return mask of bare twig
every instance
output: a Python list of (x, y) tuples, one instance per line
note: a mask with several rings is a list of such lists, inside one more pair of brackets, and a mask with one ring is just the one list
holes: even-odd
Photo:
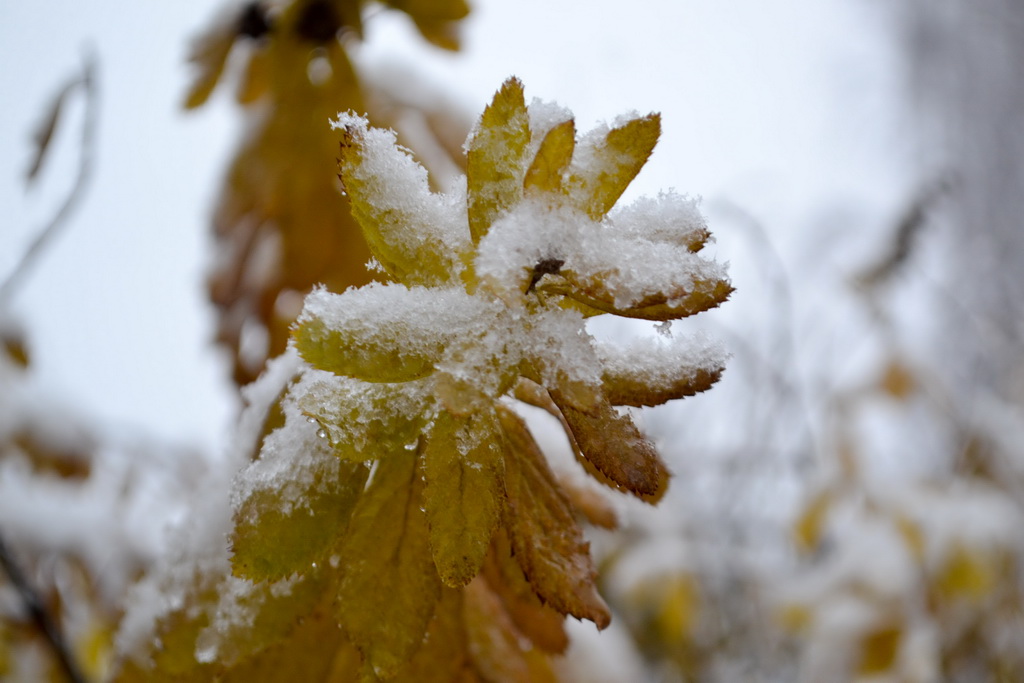
[(40, 147), (30, 175), (30, 180), (37, 172), (57, 118), (55, 113), (74, 89), (82, 88), (85, 95), (85, 111), (81, 134), (79, 167), (74, 185), (57, 212), (39, 232), (14, 269), (0, 285), (0, 310), (6, 305), (32, 266), (65, 224), (68, 217), (79, 202), (84, 193), (92, 174), (94, 145), (96, 136), (98, 103), (95, 57), (91, 51), (86, 53), (81, 76), (68, 83), (62, 90), (41, 129), (41, 137), (37, 141)]
[(47, 610), (42, 598), (32, 585), (8, 549), (2, 536), (0, 536), (0, 566), (7, 575), (11, 583), (18, 593), (30, 616), (49, 643), (63, 672), (71, 683), (86, 683), (86, 679), (79, 669), (58, 626)]

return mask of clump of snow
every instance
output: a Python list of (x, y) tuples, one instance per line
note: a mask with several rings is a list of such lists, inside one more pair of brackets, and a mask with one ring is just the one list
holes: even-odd
[(475, 265), (479, 276), (496, 284), (503, 290), (524, 292), (537, 264), (545, 260), (565, 260), (578, 252), (583, 233), (594, 226), (586, 215), (568, 206), (551, 205), (542, 198), (533, 199), (527, 198), (494, 222), (478, 246)]
[(625, 345), (612, 341), (595, 342), (595, 351), (605, 372), (610, 375), (617, 376), (643, 378), (652, 385), (657, 386), (670, 383), (681, 374), (692, 374), (697, 371), (715, 372), (723, 367), (729, 355), (723, 343), (702, 330), (689, 337), (677, 336), (638, 337)]
[(615, 207), (609, 214), (608, 221), (624, 234), (658, 243), (664, 243), (685, 246), (698, 242), (702, 243), (713, 239), (707, 227), (706, 220), (699, 210), (700, 200), (678, 194), (673, 191), (660, 192), (655, 198), (643, 196), (627, 205)]
[(665, 194), (656, 199), (649, 199), (614, 218), (597, 223), (578, 210), (562, 205), (553, 206), (542, 199), (526, 199), (495, 222), (479, 245), (476, 266), (479, 275), (507, 290), (525, 291), (536, 266), (546, 260), (562, 261), (561, 268), (588, 290), (614, 300), (615, 305), (625, 308), (665, 294), (670, 303), (683, 298), (703, 284), (729, 280), (725, 266), (697, 255), (687, 244), (704, 230), (702, 219), (692, 202), (674, 194)]
[[(405, 259), (414, 262), (418, 259), (443, 257), (449, 260), (441, 266), (449, 272), (456, 272), (459, 265), (457, 257), (467, 246), (469, 238), (467, 218), (462, 206), (443, 195), (431, 192), (426, 170), (412, 158), (411, 153), (398, 145), (394, 131), (370, 127), (366, 118), (341, 112), (331, 124), (332, 128), (348, 130), (359, 143), (359, 163), (350, 166), (352, 177), (367, 187), (359, 194), (369, 201), (374, 224), (380, 233), (379, 238), (391, 248), (401, 253)], [(363, 208), (356, 206), (357, 215)]]
[(307, 298), (305, 307), (298, 320), (299, 325), (315, 320), (321, 323), (328, 338), (337, 335), (346, 342), (344, 349), (338, 351), (356, 358), (365, 358), (370, 362), (382, 353), (417, 359), (437, 359), (454, 340), (473, 333), (480, 321), (493, 318), (499, 308), (495, 302), (469, 295), (460, 287), (434, 288), (410, 287), (400, 284), (373, 283), (358, 289), (351, 289), (341, 295), (330, 293), (321, 288), (315, 289)]

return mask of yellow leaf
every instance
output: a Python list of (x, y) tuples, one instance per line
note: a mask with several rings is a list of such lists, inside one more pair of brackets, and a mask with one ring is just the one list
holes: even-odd
[(463, 592), (445, 587), (442, 592), (423, 643), (412, 659), (395, 675), (395, 681), (408, 681), (418, 683), (451, 683), (458, 680), (459, 675), (468, 665), (467, 643), (463, 615)]
[(263, 683), (290, 683), (296, 681), (322, 681), (330, 672), (333, 661), (333, 653), (342, 646), (343, 638), (331, 611), (326, 605), (306, 613), (296, 620), (294, 630), (287, 636), (234, 665), (212, 679), (218, 683), (249, 683), (256, 681)]
[(993, 592), (1005, 575), (1008, 565), (998, 552), (981, 549), (970, 549), (959, 543), (955, 543), (943, 563), (936, 580), (936, 589), (942, 598), (963, 598), (978, 604)]
[(470, 8), (466, 0), (385, 0), (387, 4), (410, 15), (415, 20), (427, 19), (436, 20), (456, 21), (464, 18), (470, 13)]
[[(280, 641), (290, 639), (299, 625), (310, 615), (322, 614), (333, 601), (337, 585), (335, 573), (328, 567), (320, 566), (316, 569), (307, 568), (307, 572), (301, 577), (274, 583), (250, 584), (251, 590), (247, 593), (240, 591), (237, 586), (220, 585), (220, 601), (214, 623), (200, 635), (197, 644), (206, 647), (216, 645), (216, 663), (232, 667)], [(248, 614), (251, 618), (241, 618), (239, 614)]]
[(880, 389), (893, 398), (899, 400), (907, 400), (917, 388), (918, 382), (913, 371), (898, 359), (893, 359), (886, 367), (879, 381)]
[(571, 161), (575, 145), (575, 128), (574, 121), (570, 119), (555, 126), (546, 134), (532, 163), (526, 172), (524, 179), (524, 188), (526, 192), (535, 191), (561, 193), (564, 175)]
[[(319, 460), (302, 477), (296, 476), (290, 487), (282, 488), (275, 484), (251, 490), (235, 511), (235, 527), (231, 537), (233, 553), (232, 568), (235, 575), (258, 581), (275, 581), (295, 573), (305, 573), (313, 564), (326, 561), (338, 537), (343, 533), (366, 481), (368, 470), (363, 464), (327, 457)], [(294, 484), (300, 484), (302, 489), (294, 490)]]
[(479, 577), (465, 588), (465, 622), (473, 664), (482, 679), (490, 683), (555, 683), (557, 679), (550, 667), (547, 657), (536, 649), (524, 649), (520, 642), (519, 633), (503, 609), (500, 600)]
[(369, 486), (358, 502), (339, 552), (344, 571), (337, 602), (338, 618), (344, 630), (363, 655), (364, 662), (375, 675), (384, 678), (390, 677), (412, 657), (421, 645), (441, 590), (441, 584), (433, 564), (429, 544), (429, 529), (421, 503), (422, 483), (417, 466), (416, 454), (404, 450), (381, 456)]
[(192, 109), (201, 106), (209, 97), (219, 80), (230, 52), (237, 36), (237, 17), (232, 13), (222, 15), (222, 19), (212, 26), (210, 30), (197, 38), (190, 51), (189, 61), (196, 66), (197, 75), (186, 97), (185, 108)]
[(268, 52), (255, 46), (239, 83), (236, 95), (236, 101), (242, 105), (250, 104), (261, 97), (268, 91), (270, 86), (269, 79)]
[(861, 641), (860, 661), (856, 672), (861, 676), (874, 676), (882, 674), (891, 669), (897, 657), (902, 640), (903, 630), (899, 625), (882, 627), (867, 634)]
[(823, 528), (833, 504), (833, 492), (826, 490), (819, 493), (812, 498), (794, 524), (792, 534), (794, 541), (800, 551), (809, 552), (818, 547), (822, 539)]
[(430, 43), (445, 50), (458, 51), (461, 45), (459, 25), (455, 22), (450, 21), (423, 19), (415, 19), (414, 22), (421, 35)]
[(700, 608), (700, 587), (694, 576), (685, 572), (673, 572), (669, 574), (658, 574), (643, 579), (628, 591), (627, 600), (630, 606), (629, 613), (645, 617), (642, 627), (646, 638), (657, 641), (660, 649), (670, 651), (691, 638), (698, 621)]
[(668, 472), (653, 446), (639, 431), (629, 416), (619, 414), (607, 400), (598, 402), (589, 414), (576, 408), (557, 391), (552, 391), (551, 397), (562, 413), (579, 450), (588, 461), (619, 488), (645, 498), (660, 498), (667, 484)]
[(430, 527), (430, 542), (435, 565), (442, 580), (451, 587), (464, 586), (478, 574), (499, 518), (503, 495), (503, 467), (499, 427), (492, 411), (482, 411), (465, 418), (455, 417), (443, 410), (437, 417), (426, 441), (423, 456), (423, 466), (425, 478), (424, 503)]
[(576, 522), (571, 505), (557, 486), (543, 455), (522, 419), (507, 407), (497, 404), (497, 412), (505, 438), (506, 486), (507, 500), (504, 521), (516, 559), (538, 596), (561, 613), (593, 621), (600, 629), (610, 624), (610, 612), (595, 587), (596, 574), (589, 553), (589, 546)]
[(570, 182), (570, 195), (577, 207), (596, 220), (603, 218), (613, 206), (647, 161), (660, 135), (660, 114), (651, 114), (645, 117), (634, 119), (609, 131), (602, 141), (584, 138), (583, 156), (586, 160), (586, 165), (574, 165)]
[(525, 153), (530, 140), (529, 119), (525, 103), (523, 86), (517, 78), (509, 78), (502, 86), (483, 113), (474, 133), (467, 143), (467, 196), (469, 227), (473, 243), (477, 244), (498, 216), (518, 203), (522, 199)]
[(211, 680), (218, 667), (212, 664), (197, 662), (195, 655), (195, 646), (198, 634), (209, 625), (208, 606), (216, 603), (218, 585), (204, 577), (196, 575), (197, 584), (185, 597), (180, 606), (162, 615), (157, 622), (154, 636), (147, 642), (149, 662), (126, 657), (114, 663), (113, 683), (141, 683), (151, 681), (161, 683), (166, 682)]

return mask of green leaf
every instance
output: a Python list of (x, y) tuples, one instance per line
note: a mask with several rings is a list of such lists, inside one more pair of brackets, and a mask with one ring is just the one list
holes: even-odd
[(421, 508), (422, 483), (417, 466), (416, 454), (403, 450), (380, 457), (369, 486), (357, 504), (339, 552), (344, 570), (337, 603), (339, 621), (349, 637), (362, 653), (365, 663), (374, 674), (383, 678), (391, 677), (413, 656), (421, 645), (440, 594), (441, 583), (432, 561), (426, 515)]
[(435, 565), (442, 580), (449, 586), (460, 587), (469, 583), (479, 572), (498, 521), (503, 500), (503, 467), (499, 428), (494, 412), (482, 411), (460, 419), (443, 410), (438, 416), (426, 442), (423, 455), (423, 466), (425, 478), (424, 502), (430, 527), (430, 540)]
[(526, 148), (530, 141), (529, 117), (526, 108), (522, 83), (517, 78), (510, 78), (504, 83), (482, 115), (477, 128), (467, 144), (467, 196), (470, 233), (474, 244), (478, 243), (498, 216), (518, 203), (522, 198)]

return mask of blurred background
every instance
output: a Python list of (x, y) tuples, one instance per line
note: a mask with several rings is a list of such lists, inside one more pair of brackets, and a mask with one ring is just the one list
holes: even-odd
[[(395, 127), (441, 185), (459, 169), (455, 149), (503, 79), (516, 74), (532, 96), (571, 108), (581, 131), (626, 112), (662, 112), (660, 145), (624, 199), (671, 189), (702, 198), (718, 259), (729, 261), (736, 292), (723, 308), (674, 324), (673, 334), (706, 328), (734, 354), (715, 389), (638, 415), (676, 474), (671, 493), (656, 509), (616, 499), (624, 530), (593, 535), (607, 597), (621, 618), (603, 635), (577, 628), (575, 663), (600, 662), (585, 680), (732, 680), (1024, 681), (1024, 534), (1024, 326), (1019, 281), (1024, 258), (1024, 122), (1024, 6), (1011, 0), (791, 0), (785, 3), (640, 0), (627, 4), (476, 0), (458, 27), (460, 46), (414, 13), (367, 4), (360, 37), (348, 29), (319, 52), (277, 56), (300, 61), (314, 89), (343, 74), (333, 50), (344, 50), (362, 95), (319, 98), (290, 109), (261, 50), (259, 21), (230, 49), (244, 4), (200, 0), (176, 3), (2, 3), (0, 14), (0, 201), (5, 214), (0, 253), (0, 324), (7, 350), (0, 374), (0, 533), (54, 606), (80, 659), (102, 676), (130, 583), (171, 551), (171, 533), (194, 505), (204, 477), (222, 478), (240, 404), (237, 386), (254, 378), (275, 350), (302, 288), (334, 277), (310, 258), (332, 236), (318, 234), (311, 245), (259, 230), (250, 216), (263, 212), (285, 227), (319, 218), (281, 209), (276, 197), (316, 196), (283, 154), (278, 173), (259, 166), (259, 150), (315, 145), (335, 111), (364, 104), (376, 121)], [(34, 639), (15, 590), (0, 591), (0, 675), (49, 670), (47, 646)], [(65, 97), (38, 173), (27, 180), (54, 97), (82, 75)], [(651, 324), (611, 325), (596, 321), (595, 335), (653, 335)], [(70, 195), (76, 202), (29, 261), (24, 257)], [(216, 77), (218, 59), (226, 64), (219, 88), (204, 93), (203, 76)], [(287, 266), (263, 263), (277, 248)]]

